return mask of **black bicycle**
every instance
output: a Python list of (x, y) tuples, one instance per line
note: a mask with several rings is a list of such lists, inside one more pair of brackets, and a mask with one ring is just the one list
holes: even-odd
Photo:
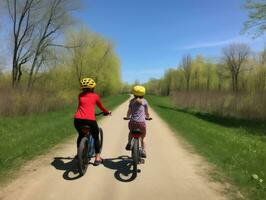
[[(130, 133), (132, 137), (130, 144), (131, 154), (132, 161), (133, 165), (133, 176), (136, 177), (137, 175), (138, 170), (137, 165), (140, 164), (144, 163), (144, 158), (141, 157), (142, 150), (139, 143), (140, 143), (140, 140), (142, 133), (140, 129), (133, 129), (135, 130), (131, 130)], [(122, 119), (126, 120), (130, 120), (130, 118), (125, 117)], [(144, 118), (147, 120), (152, 120), (152, 118)]]
[[(81, 127), (82, 132), (84, 135), (84, 136), (81, 140), (78, 150), (78, 170), (80, 174), (80, 175), (84, 175), (86, 173), (89, 162), (95, 155), (95, 142), (91, 134), (90, 133), (90, 127), (87, 125)], [(103, 143), (103, 132), (102, 128), (99, 127), (99, 136), (100, 148), (100, 152), (101, 154)], [(97, 114), (95, 115), (97, 116), (104, 114), (102, 115), (109, 115), (107, 114), (102, 112)]]

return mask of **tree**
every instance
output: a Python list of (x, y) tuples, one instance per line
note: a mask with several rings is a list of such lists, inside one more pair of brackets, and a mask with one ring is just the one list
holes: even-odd
[(238, 79), (240, 72), (244, 70), (243, 67), (244, 64), (247, 60), (250, 53), (250, 47), (245, 44), (237, 43), (233, 43), (223, 49), (223, 59), (227, 66), (231, 74), (232, 82), (232, 86), (233, 92), (237, 92), (239, 90), (238, 83)]
[(18, 86), (22, 75), (22, 66), (29, 65), (29, 71), (28, 88), (32, 87), (34, 82), (41, 67), (49, 57), (51, 48), (55, 47), (60, 45), (54, 43), (56, 38), (63, 29), (69, 24), (70, 20), (69, 13), (74, 9), (77, 2), (74, 3), (69, 0), (6, 0), (7, 6), (12, 23), (13, 34), (13, 40), (12, 79), (12, 83), (13, 87)]
[(194, 88), (198, 90), (199, 88), (200, 90), (200, 85), (202, 77), (201, 76), (203, 75), (201, 75), (205, 64), (205, 60), (203, 56), (200, 55), (196, 56), (196, 57), (193, 62), (193, 75), (192, 79), (194, 83)]
[(223, 84), (225, 77), (226, 79), (225, 71), (225, 67), (224, 65), (219, 63), (219, 64), (216, 65), (216, 72), (218, 80), (218, 91), (220, 92), (222, 89), (222, 82)]
[(171, 68), (167, 70), (164, 75), (163, 80), (161, 87), (163, 88), (161, 88), (162, 90), (162, 94), (168, 96), (172, 93), (171, 92), (174, 88), (174, 83), (175, 73), (176, 69), (171, 69)]
[(183, 71), (185, 79), (186, 79), (186, 88), (188, 92), (190, 88), (190, 81), (192, 69), (192, 59), (190, 55), (185, 55), (185, 57), (184, 55), (182, 59), (182, 63), (181, 67)]
[(208, 92), (210, 89), (211, 80), (212, 76), (211, 77), (212, 73), (211, 75), (212, 64), (210, 63), (206, 63), (205, 66), (206, 80), (206, 88)]
[(264, 92), (266, 84), (266, 47), (264, 47), (264, 49), (258, 56), (257, 64), (254, 66), (256, 66), (254, 72), (255, 70), (255, 81), (254, 79), (255, 86), (255, 90), (260, 93)]
[(3, 73), (4, 67), (4, 63), (1, 61), (1, 57), (0, 60), (0, 78)]
[(266, 0), (254, 1), (248, 0), (245, 6), (249, 11), (249, 19), (245, 22), (244, 27), (244, 32), (250, 31), (251, 34), (255, 37), (257, 37), (263, 35), (266, 29)]
[[(98, 34), (92, 32), (87, 29), (81, 29), (80, 31), (74, 32), (67, 34), (66, 41), (67, 46), (77, 46), (77, 47), (69, 50), (66, 59), (66, 60), (71, 68), (72, 73), (75, 80), (74, 81), (78, 83), (82, 77), (90, 77), (94, 79), (97, 83), (97, 89), (100, 94), (104, 95), (112, 93), (119, 90), (121, 85), (120, 74), (120, 62), (117, 56), (114, 51), (112, 44), (107, 40)], [(82, 44), (79, 46), (76, 45)]]

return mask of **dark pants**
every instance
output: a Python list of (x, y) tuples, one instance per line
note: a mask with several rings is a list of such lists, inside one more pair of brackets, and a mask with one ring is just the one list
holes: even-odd
[(95, 152), (96, 154), (100, 152), (99, 134), (99, 128), (97, 122), (92, 120), (78, 119), (74, 119), (74, 125), (76, 129), (77, 130), (79, 135), (77, 139), (77, 149), (79, 146), (80, 142), (84, 135), (81, 130), (81, 127), (86, 125), (90, 126), (90, 134), (91, 132), (93, 139), (94, 137), (95, 147)]

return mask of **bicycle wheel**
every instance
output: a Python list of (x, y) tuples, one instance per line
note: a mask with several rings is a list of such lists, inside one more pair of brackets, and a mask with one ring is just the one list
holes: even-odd
[(90, 161), (90, 160), (95, 154), (94, 140), (92, 136), (93, 135), (89, 135), (87, 142), (88, 140), (88, 161)]
[(99, 128), (99, 140), (100, 148), (100, 152), (101, 154), (103, 143), (103, 132), (102, 128)]
[(80, 143), (78, 150), (78, 170), (81, 175), (84, 175), (86, 172), (88, 165), (88, 139), (87, 137), (83, 137)]
[(136, 176), (137, 174), (137, 167), (139, 160), (139, 139), (135, 138), (134, 138), (132, 150), (131, 152), (132, 152), (133, 168), (133, 176)]

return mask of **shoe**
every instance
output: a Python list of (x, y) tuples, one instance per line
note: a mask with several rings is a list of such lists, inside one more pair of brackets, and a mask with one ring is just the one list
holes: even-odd
[(127, 144), (125, 148), (127, 151), (131, 150), (131, 145), (129, 144)]
[(144, 158), (146, 158), (147, 157), (146, 152), (142, 151), (141, 153), (141, 157)]
[(95, 160), (94, 162), (94, 165), (97, 166), (103, 163), (103, 159), (99, 160)]

